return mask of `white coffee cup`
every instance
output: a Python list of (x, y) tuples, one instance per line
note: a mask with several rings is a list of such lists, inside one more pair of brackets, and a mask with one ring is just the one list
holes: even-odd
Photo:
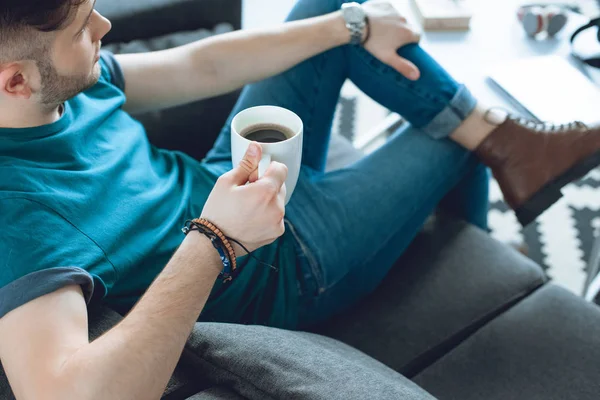
[(287, 109), (275, 106), (257, 106), (242, 111), (233, 118), (231, 125), (231, 140), (233, 165), (238, 165), (242, 159), (251, 141), (241, 135), (248, 129), (253, 126), (264, 124), (276, 124), (287, 128), (291, 136), (285, 140), (273, 143), (260, 143), (262, 150), (262, 156), (258, 170), (259, 179), (263, 175), (273, 160), (285, 164), (289, 171), (285, 182), (287, 193), (285, 203), (288, 203), (295, 188), (299, 175), (302, 157), (303, 135), (303, 123), (299, 116)]

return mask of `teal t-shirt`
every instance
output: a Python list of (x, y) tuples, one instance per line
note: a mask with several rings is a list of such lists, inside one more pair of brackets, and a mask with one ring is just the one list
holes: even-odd
[[(70, 284), (80, 284), (88, 301), (102, 300), (122, 312), (131, 308), (164, 267), (183, 239), (181, 228), (187, 219), (198, 217), (217, 178), (216, 170), (181, 153), (157, 149), (148, 142), (143, 126), (122, 109), (125, 100), (123, 75), (115, 58), (110, 53), (101, 53), (102, 75), (97, 85), (65, 102), (62, 116), (54, 123), (39, 127), (19, 129), (0, 129), (0, 292), (0, 317), (20, 305)], [(255, 255), (261, 260), (278, 267), (278, 271), (271, 270), (246, 256), (239, 259), (241, 273), (232, 283), (223, 284), (218, 281), (200, 320), (266, 324), (284, 327), (295, 327), (298, 291), (296, 259), (293, 238), (285, 235), (273, 244), (258, 250)]]

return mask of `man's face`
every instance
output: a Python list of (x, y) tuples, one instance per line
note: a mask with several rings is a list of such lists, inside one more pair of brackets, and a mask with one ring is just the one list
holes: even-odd
[(50, 107), (56, 106), (71, 98), (94, 85), (100, 77), (99, 52), (102, 38), (111, 28), (110, 22), (94, 10), (95, 0), (88, 0), (79, 7), (72, 22), (62, 30), (57, 32), (49, 53), (50, 57), (38, 62), (38, 66), (41, 78), (41, 101), (43, 105)]

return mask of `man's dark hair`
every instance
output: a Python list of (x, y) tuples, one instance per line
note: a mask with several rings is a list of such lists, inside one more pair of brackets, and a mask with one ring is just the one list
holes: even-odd
[(73, 12), (80, 4), (85, 3), (86, 0), (0, 0), (0, 29), (16, 29), (24, 27), (30, 27), (38, 30), (42, 32), (48, 32), (61, 29), (72, 18)]
[(29, 58), (33, 55), (39, 55), (40, 50), (39, 43), (36, 43), (36, 34), (60, 30), (70, 23), (74, 17), (76, 9), (88, 0), (0, 0), (0, 63), (14, 61), (24, 57)]

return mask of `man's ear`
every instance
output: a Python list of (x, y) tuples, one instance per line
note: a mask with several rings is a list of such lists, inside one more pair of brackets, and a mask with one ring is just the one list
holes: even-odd
[(31, 97), (32, 93), (30, 74), (26, 73), (26, 69), (24, 65), (19, 63), (11, 63), (13, 64), (0, 65), (0, 93), (5, 96), (14, 97), (18, 97), (24, 99), (28, 99)]

